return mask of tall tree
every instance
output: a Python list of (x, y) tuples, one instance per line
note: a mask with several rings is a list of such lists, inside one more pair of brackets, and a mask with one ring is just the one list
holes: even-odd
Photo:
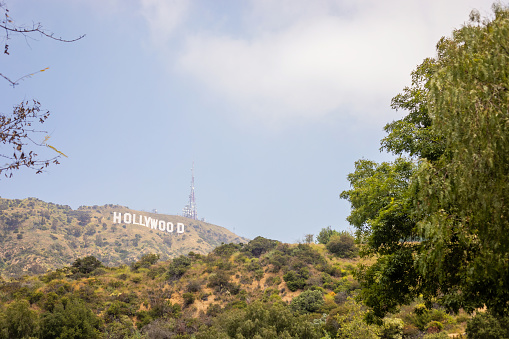
[(412, 74), (412, 85), (393, 99), (393, 108), (407, 110), (408, 114), (405, 118), (387, 125), (385, 129), (389, 134), (382, 141), (382, 148), (398, 155), (410, 155), (410, 159), (398, 158), (395, 162), (378, 164), (365, 160), (357, 161), (355, 172), (348, 175), (352, 188), (342, 193), (341, 197), (350, 200), (353, 211), (348, 219), (356, 227), (359, 238), (365, 243), (364, 254), (377, 256), (376, 264), (361, 269), (359, 275), (363, 287), (361, 296), (372, 310), (369, 316), (375, 321), (421, 293), (428, 302), (437, 301), (455, 311), (462, 307), (468, 311), (485, 306), (496, 314), (503, 314), (509, 311), (509, 196), (509, 119), (507, 115), (509, 100), (509, 8), (494, 4), (494, 18), (481, 21), (478, 12), (472, 12), (469, 23), (454, 31), (451, 38), (442, 38), (437, 46), (437, 58), (425, 60)]

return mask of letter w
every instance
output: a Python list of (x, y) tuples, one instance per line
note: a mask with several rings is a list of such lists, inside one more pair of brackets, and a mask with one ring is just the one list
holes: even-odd
[[(150, 222), (151, 229), (157, 229), (158, 224), (158, 220), (156, 219), (151, 219)], [(147, 225), (148, 227), (148, 224)]]

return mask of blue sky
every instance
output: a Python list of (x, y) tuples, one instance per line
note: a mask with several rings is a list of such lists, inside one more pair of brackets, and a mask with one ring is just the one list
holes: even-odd
[(11, 16), (18, 25), (42, 24), (45, 29), (68, 40), (86, 34), (82, 40), (72, 43), (62, 43), (36, 36), (30, 39), (14, 35), (10, 41), (10, 55), (0, 55), (0, 72), (14, 79), (49, 66), (48, 71), (34, 75), (13, 88), (5, 81), (0, 92), (0, 112), (8, 113), (20, 101), (36, 98), (52, 115), (44, 127), (51, 136), (50, 143), (69, 156), (40, 175), (20, 169), (11, 179), (0, 179), (0, 195), (5, 198), (32, 197), (77, 208), (81, 205), (121, 204), (139, 210), (157, 209), (160, 213), (179, 214), (188, 200), (191, 163), (195, 162), (195, 185), (199, 217), (251, 239), (259, 235), (286, 242), (300, 241), (308, 233), (315, 234), (328, 225), (339, 230), (348, 230), (349, 203), (339, 199), (339, 193), (349, 187), (346, 177), (358, 159), (389, 160), (391, 156), (378, 152), (384, 124), (400, 117), (402, 113), (390, 110), (390, 99), (410, 83), (410, 72), (425, 58), (434, 56), (436, 42), (464, 23), (473, 7), (489, 16), (492, 1), (478, 0), (423, 1), (329, 0), (258, 0), (254, 1), (210, 0), (6, 0)]

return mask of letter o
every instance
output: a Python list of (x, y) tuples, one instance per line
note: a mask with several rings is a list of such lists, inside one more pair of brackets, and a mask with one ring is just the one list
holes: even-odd
[(159, 230), (164, 231), (166, 228), (166, 224), (164, 220), (160, 220), (159, 223)]
[(172, 222), (168, 222), (167, 225), (167, 232), (172, 233), (173, 231), (174, 226)]
[(124, 216), (124, 223), (129, 224), (131, 224), (132, 220), (132, 215), (129, 213), (125, 213)]

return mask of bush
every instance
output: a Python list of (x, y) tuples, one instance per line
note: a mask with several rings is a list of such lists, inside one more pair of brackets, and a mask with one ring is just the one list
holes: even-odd
[(84, 303), (76, 299), (66, 301), (65, 306), (61, 303), (57, 304), (53, 312), (44, 313), (41, 319), (41, 325), (40, 338), (44, 339), (57, 338), (74, 338), (79, 339), (98, 338), (100, 334), (98, 330), (100, 326), (100, 320)]
[(317, 312), (324, 304), (324, 300), (322, 292), (317, 290), (313, 291), (309, 290), (303, 292), (294, 298), (292, 300), (290, 305), (293, 311), (301, 313), (310, 313)]
[(195, 299), (194, 295), (191, 293), (187, 292), (183, 294), (184, 304), (184, 306), (188, 306), (194, 303)]
[(154, 264), (159, 260), (160, 256), (157, 254), (144, 254), (140, 259), (140, 260), (131, 264), (131, 270), (136, 271), (140, 268), (148, 268)]
[(509, 338), (509, 317), (497, 318), (492, 315), (488, 313), (477, 313), (477, 315), (469, 320), (467, 323), (466, 333), (468, 338), (474, 338), (493, 339), (497, 338), (504, 339)]
[(173, 259), (169, 266), (167, 275), (169, 280), (177, 280), (184, 275), (187, 270), (188, 270), (192, 263), (191, 259), (190, 258), (183, 255), (182, 255), (178, 257), (174, 259)]
[(293, 292), (299, 289), (303, 289), (306, 285), (306, 280), (309, 276), (309, 271), (307, 267), (303, 267), (298, 270), (299, 271), (292, 270), (288, 271), (284, 276), (283, 274), (283, 278), (289, 290)]
[[(426, 334), (421, 338), (424, 339), (449, 339), (449, 337), (445, 332), (442, 332), (438, 333), (432, 333)], [(483, 339), (486, 337), (478, 337)]]
[(332, 253), (342, 258), (353, 258), (358, 256), (358, 251), (355, 245), (354, 237), (347, 233), (344, 233), (340, 235), (333, 235), (330, 239), (326, 246), (327, 250)]
[(80, 272), (78, 273), (86, 274), (90, 273), (96, 269), (103, 266), (102, 263), (93, 256), (88, 256), (86, 257), (81, 259), (79, 258), (72, 264), (72, 268), (74, 273)]
[(316, 242), (322, 244), (326, 245), (329, 241), (332, 236), (335, 235), (339, 235), (339, 232), (336, 231), (331, 229), (331, 225), (327, 227), (322, 229), (316, 238)]
[(322, 337), (319, 328), (315, 326), (303, 316), (294, 315), (288, 307), (280, 303), (268, 304), (259, 302), (255, 302), (242, 309), (234, 308), (222, 314), (210, 328), (205, 328), (200, 332), (196, 333), (196, 339), (239, 338), (297, 338), (318, 339)]
[(387, 318), (389, 319), (384, 319), (384, 321), (381, 327), (380, 335), (380, 339), (402, 339), (403, 337), (403, 331), (404, 323), (402, 319), (398, 318)]
[(264, 253), (269, 251), (277, 246), (279, 242), (275, 240), (267, 239), (259, 236), (254, 239), (250, 241), (247, 245), (243, 246), (242, 249), (243, 252), (247, 252), (254, 256), (255, 257), (259, 257)]
[(29, 302), (25, 300), (18, 301), (15, 301), (8, 306), (6, 310), (2, 328), (0, 328), (0, 335), (5, 334), (7, 338), (28, 338), (36, 335), (38, 319), (36, 312), (30, 309)]

